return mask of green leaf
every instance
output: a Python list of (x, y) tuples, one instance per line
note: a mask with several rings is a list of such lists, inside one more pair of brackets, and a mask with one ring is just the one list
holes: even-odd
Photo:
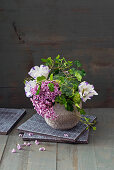
[(62, 94), (65, 94), (67, 96), (72, 97), (74, 93), (74, 89), (71, 89), (73, 88), (66, 86), (68, 85), (62, 85), (60, 91), (61, 89)]
[(47, 59), (43, 59), (42, 57), (41, 61), (43, 62), (47, 62)]
[(69, 73), (74, 75), (76, 70), (75, 68), (71, 68), (69, 71)]
[(81, 82), (82, 78), (81, 74), (77, 71), (75, 71), (75, 76), (77, 79), (77, 80)]
[(52, 82), (53, 78), (53, 72), (50, 76), (50, 79)]
[(50, 91), (53, 92), (54, 90), (54, 84), (53, 83), (49, 83), (48, 86)]
[(69, 99), (67, 99), (67, 103), (66, 101), (65, 106), (66, 110), (71, 111), (75, 110), (74, 109), (73, 105), (73, 101)]
[(73, 99), (74, 103), (78, 103), (79, 105), (80, 101), (81, 101), (79, 92), (76, 92), (74, 95)]
[(79, 110), (81, 115), (85, 115), (87, 113), (83, 110), (85, 109), (81, 109)]
[(41, 77), (37, 77), (37, 82), (44, 80), (46, 80), (46, 77), (44, 76), (39, 76)]
[(24, 84), (26, 84), (26, 81), (28, 80), (24, 79)]
[(83, 65), (79, 62), (81, 61), (75, 60), (74, 63), (78, 68), (82, 66)]
[(95, 131), (96, 129), (95, 125), (94, 127), (91, 128)]
[(58, 59), (60, 58), (60, 55), (59, 55), (55, 58)]
[(41, 85), (40, 84), (36, 93), (36, 95), (39, 95), (40, 89), (41, 89)]

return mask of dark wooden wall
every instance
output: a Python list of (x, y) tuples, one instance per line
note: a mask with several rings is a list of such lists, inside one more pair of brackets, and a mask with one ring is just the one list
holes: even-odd
[(93, 83), (99, 95), (86, 103), (86, 107), (114, 107), (114, 96), (113, 92), (114, 80), (114, 70), (113, 66), (114, 60), (114, 0), (69, 0), (12, 0), (0, 0), (0, 107), (14, 107), (18, 108), (25, 107), (32, 107), (32, 105), (28, 98), (25, 97), (23, 87), (24, 89), (23, 80), (32, 66), (41, 64), (40, 60), (42, 57), (57, 56), (57, 54), (68, 57), (72, 60), (78, 59), (82, 62), (87, 74), (86, 78), (88, 82)]

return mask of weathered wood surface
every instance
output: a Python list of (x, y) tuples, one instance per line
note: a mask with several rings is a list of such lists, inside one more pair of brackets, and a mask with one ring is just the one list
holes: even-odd
[[(34, 115), (30, 118), (30, 119), (25, 122), (20, 126), (18, 128), (19, 131), (24, 132), (31, 132), (35, 134), (43, 135), (52, 136), (59, 138), (62, 140), (63, 139), (67, 141), (67, 140), (73, 142), (75, 142), (86, 129), (88, 127), (80, 121), (78, 122), (76, 126), (71, 129), (66, 130), (62, 130), (54, 129), (47, 124), (42, 117), (37, 114), (36, 114)], [(96, 116), (87, 115), (86, 117), (90, 119), (90, 122), (93, 122), (96, 118)], [(67, 133), (68, 137), (64, 136), (65, 133), (66, 135)]]
[[(87, 145), (77, 144), (79, 145), (69, 144), (63, 144), (57, 143), (59, 144), (41, 142), (41, 144), (39, 145), (35, 145), (32, 141), (32, 146), (25, 149), (15, 154), (11, 154), (12, 147), (13, 149), (17, 143), (23, 143), (22, 139), (18, 136), (16, 128), (26, 120), (31, 117), (34, 112), (35, 114), (35, 111), (30, 109), (27, 110), (27, 114), (25, 116), (8, 136), (0, 135), (0, 170), (13, 170), (11, 169), (20, 170), (38, 170), (36, 169), (43, 170), (48, 170), (46, 169), (55, 170), (109, 170), (113, 170), (114, 168), (114, 109), (112, 108), (107, 109), (103, 108), (105, 109), (87, 109), (86, 111), (90, 114), (96, 115), (98, 119), (96, 125), (97, 129), (95, 132), (91, 131), (89, 139), (89, 144)], [(39, 147), (41, 147), (41, 145), (45, 147), (47, 151), (43, 152), (39, 152)]]
[(75, 1), (57, 0), (59, 1), (51, 0), (44, 1), (40, 0), (25, 0), (21, 1), (17, 0), (11, 0), (8, 3), (7, 0), (1, 0), (0, 3), (0, 81), (0, 103), (1, 107), (32, 107), (32, 103), (25, 98), (23, 87), (23, 80), (27, 75), (27, 73), (32, 66), (41, 64), (40, 58), (43, 57), (56, 56), (58, 53), (65, 56), (70, 58), (71, 60), (78, 59), (82, 62), (87, 74), (86, 80), (94, 84), (95, 88), (100, 95), (93, 98), (95, 99), (90, 102), (86, 103), (87, 107), (114, 107), (114, 97), (113, 93), (114, 79), (114, 70), (113, 66), (114, 56), (114, 10), (113, 8), (114, 4), (113, 0), (106, 1), (106, 0), (95, 1), (87, 0)]
[[(32, 136), (28, 135), (30, 134), (25, 132), (23, 136), (23, 140), (28, 141), (35, 141), (36, 140), (44, 142), (48, 142), (63, 143), (72, 143), (74, 142), (71, 142), (71, 141), (67, 139), (67, 140), (62, 139), (57, 137), (44, 135), (33, 134)], [(88, 144), (89, 130), (89, 129), (85, 131), (78, 137), (78, 138), (74, 143), (75, 144), (82, 144), (80, 143), (84, 144)]]
[(26, 113), (25, 109), (14, 109), (4, 108), (0, 108), (0, 134), (8, 134), (12, 129), (18, 122), (25, 114)]

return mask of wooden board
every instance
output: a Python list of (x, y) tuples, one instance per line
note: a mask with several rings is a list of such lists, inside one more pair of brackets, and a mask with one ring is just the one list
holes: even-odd
[[(60, 138), (60, 139), (69, 140), (72, 142), (74, 142), (85, 130), (87, 126), (84, 124), (80, 122), (78, 122), (78, 123), (74, 128), (67, 130), (57, 130), (52, 128), (48, 125), (47, 124), (42, 117), (37, 114), (34, 115), (24, 123), (17, 128), (19, 131), (24, 132), (31, 132), (42, 135), (54, 136)], [(87, 116), (86, 114), (86, 117), (90, 118), (90, 122), (93, 122), (96, 118), (96, 116), (90, 116), (92, 115), (88, 116), (90, 115)], [(65, 133), (66, 135), (67, 133), (68, 137), (64, 136)]]
[(28, 135), (30, 134), (25, 132), (23, 136), (23, 140), (28, 141), (26, 140), (30, 141), (35, 140), (46, 142), (50, 142), (63, 143), (69, 143), (82, 144), (80, 143), (87, 144), (88, 143), (89, 131), (89, 129), (87, 130), (81, 135), (80, 136), (75, 142), (72, 142), (67, 139), (67, 142), (66, 140), (51, 136), (47, 136), (35, 134), (31, 136)]
[(25, 114), (25, 109), (14, 109), (4, 108), (0, 108), (0, 134), (8, 134), (16, 124)]

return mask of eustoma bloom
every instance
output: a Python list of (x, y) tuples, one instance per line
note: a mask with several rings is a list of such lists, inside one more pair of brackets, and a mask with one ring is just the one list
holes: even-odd
[(34, 81), (31, 80), (30, 81), (26, 81), (25, 85), (25, 89), (24, 87), (25, 91), (26, 97), (31, 97), (32, 95), (32, 91), (31, 93), (32, 87), (33, 89), (36, 85), (36, 80), (32, 80)]
[(94, 86), (85, 81), (84, 81), (80, 83), (78, 87), (80, 96), (83, 102), (86, 102), (87, 99), (92, 99), (90, 98), (94, 95), (98, 95), (98, 93), (94, 90)]
[(31, 69), (28, 73), (29, 75), (35, 79), (38, 77), (45, 76), (47, 78), (49, 74), (50, 70), (48, 66), (42, 65), (41, 64), (39, 68), (39, 66), (35, 66), (31, 68)]
[[(61, 95), (61, 90), (60, 92), (58, 83), (54, 82), (55, 81), (51, 81), (45, 80), (47, 81), (43, 81), (41, 84), (41, 86), (40, 90), (39, 95), (36, 95), (36, 93), (38, 88), (36, 85), (36, 87), (32, 89), (32, 93), (33, 97), (29, 99), (32, 101), (34, 108), (37, 112), (37, 113), (43, 117), (46, 116), (46, 117), (54, 119), (56, 117), (53, 107), (53, 105), (55, 101), (56, 96)], [(49, 83), (53, 83), (54, 85), (54, 90), (52, 91), (50, 91), (49, 86), (48, 87)]]

